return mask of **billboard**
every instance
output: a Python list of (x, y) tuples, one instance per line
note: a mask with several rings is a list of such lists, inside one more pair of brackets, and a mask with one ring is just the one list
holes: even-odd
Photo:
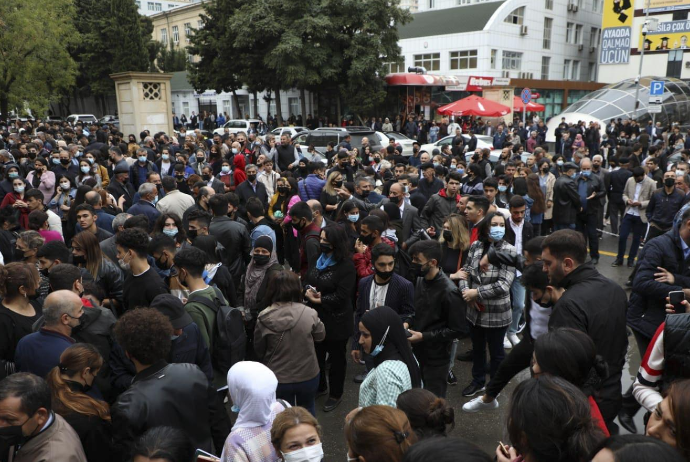
[(603, 65), (616, 64), (625, 64), (629, 62), (630, 53), (632, 38), (632, 22), (634, 14), (634, 4), (629, 0), (606, 0), (604, 6), (604, 11), (602, 19), (602, 40), (600, 53), (599, 64)]
[(677, 49), (685, 49), (689, 48), (688, 40), (690, 37), (690, 21), (684, 20), (674, 21), (660, 22), (658, 25), (658, 30), (653, 32), (648, 32), (646, 40), (640, 32), (638, 40), (638, 49), (641, 49), (644, 45), (645, 53), (652, 52), (662, 52)]
[[(687, 0), (649, 0), (649, 9), (651, 13), (662, 12), (674, 11), (679, 10), (690, 9), (690, 3), (687, 2)], [(643, 11), (647, 12), (646, 11), (646, 2), (643, 3)]]

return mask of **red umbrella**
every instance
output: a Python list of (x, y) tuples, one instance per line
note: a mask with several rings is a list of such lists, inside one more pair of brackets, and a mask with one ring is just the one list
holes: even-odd
[[(531, 100), (526, 106), (528, 112), (541, 112), (545, 111), (545, 106), (541, 104), (537, 103)], [(513, 111), (518, 112), (522, 112), (523, 108), (523, 103), (520, 97), (514, 95), (513, 104)]]
[(510, 113), (510, 108), (502, 104), (474, 95), (472, 95), (439, 108), (437, 112), (443, 115), (462, 116), (473, 116), (496, 117), (503, 116)]

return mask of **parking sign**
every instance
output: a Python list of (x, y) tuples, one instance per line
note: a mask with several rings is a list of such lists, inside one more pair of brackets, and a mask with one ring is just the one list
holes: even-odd
[(649, 91), (649, 103), (661, 104), (662, 103), (665, 84), (665, 81), (651, 81)]

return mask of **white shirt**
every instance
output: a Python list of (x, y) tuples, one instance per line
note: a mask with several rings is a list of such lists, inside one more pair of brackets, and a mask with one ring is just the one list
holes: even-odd
[(514, 223), (512, 219), (509, 220), (510, 225), (513, 230), (515, 234), (515, 244), (514, 246), (518, 255), (522, 255), (522, 232), (524, 225), (524, 218), (519, 225)]
[[(635, 189), (635, 193), (633, 198), (633, 202), (638, 202), (639, 197), (641, 192), (642, 182), (638, 182), (640, 183), (636, 183)], [(631, 207), (629, 211), (628, 210), (628, 214), (635, 216), (640, 216), (640, 212), (639, 207), (635, 206), (636, 207)]]
[(548, 323), (552, 312), (552, 308), (544, 308), (533, 300), (530, 300), (531, 304), (530, 317), (530, 334), (532, 338), (536, 340), (537, 338), (548, 331)]
[(380, 306), (385, 306), (385, 302), (390, 280), (387, 284), (380, 285), (376, 283), (375, 278), (372, 283), (370, 294), (370, 309), (378, 308)]

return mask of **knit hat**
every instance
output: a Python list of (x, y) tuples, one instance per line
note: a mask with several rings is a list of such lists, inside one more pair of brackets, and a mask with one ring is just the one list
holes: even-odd
[(265, 249), (269, 252), (273, 252), (273, 245), (274, 247), (273, 241), (270, 236), (266, 235), (265, 235), (258, 237), (255, 242), (254, 247), (255, 248), (259, 247)]

